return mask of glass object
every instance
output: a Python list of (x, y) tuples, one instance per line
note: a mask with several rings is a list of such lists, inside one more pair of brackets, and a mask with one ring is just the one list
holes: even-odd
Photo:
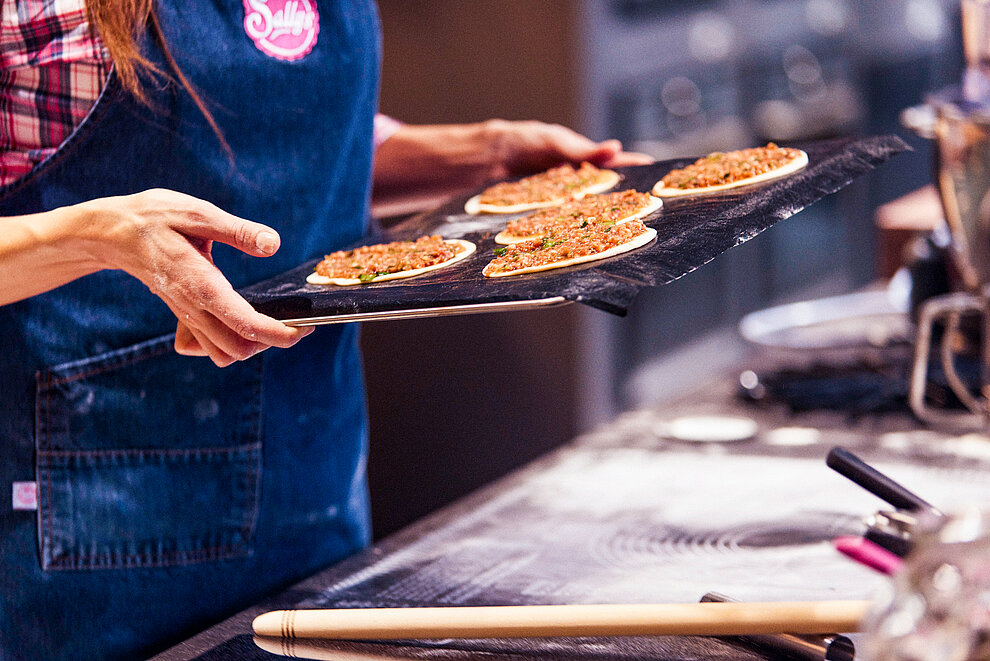
[(915, 535), (915, 544), (902, 569), (893, 577), (889, 593), (876, 602), (864, 624), (865, 635), (862, 647), (865, 661), (990, 661), (990, 508), (973, 507), (946, 516), (923, 518)]

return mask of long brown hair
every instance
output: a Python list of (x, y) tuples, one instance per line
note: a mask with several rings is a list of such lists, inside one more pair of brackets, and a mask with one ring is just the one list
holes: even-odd
[[(99, 36), (110, 55), (117, 76), (123, 88), (147, 106), (150, 102), (144, 87), (147, 80), (177, 82), (187, 91), (217, 137), (228, 157), (232, 159), (232, 152), (218, 125), (201, 97), (179, 68), (167, 46), (153, 6), (153, 0), (86, 0), (86, 10), (91, 29)], [(146, 58), (141, 52), (137, 42), (146, 29), (161, 50), (169, 70), (164, 71)]]

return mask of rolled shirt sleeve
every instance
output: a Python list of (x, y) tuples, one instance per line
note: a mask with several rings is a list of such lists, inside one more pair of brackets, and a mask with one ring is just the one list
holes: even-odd
[(377, 150), (386, 140), (397, 132), (403, 125), (403, 123), (389, 116), (379, 113), (374, 116), (373, 139), (374, 149)]

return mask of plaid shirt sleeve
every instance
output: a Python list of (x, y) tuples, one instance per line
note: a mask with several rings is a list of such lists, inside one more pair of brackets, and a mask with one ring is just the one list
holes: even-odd
[(84, 0), (7, 0), (0, 3), (0, 185), (13, 182), (25, 175), (36, 165), (53, 154), (91, 110), (104, 86), (111, 67), (109, 56), (99, 39), (91, 33), (87, 20)]
[[(38, 164), (53, 154), (80, 124), (94, 105), (105, 84), (111, 68), (109, 56), (99, 39), (89, 29), (84, 0), (0, 0), (0, 185), (12, 183), (25, 175)], [(374, 122), (374, 145), (376, 149), (402, 126), (401, 122), (379, 113)]]

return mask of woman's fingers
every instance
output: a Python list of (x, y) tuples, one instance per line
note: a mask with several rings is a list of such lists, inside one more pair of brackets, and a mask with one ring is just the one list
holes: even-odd
[(557, 126), (546, 134), (550, 151), (558, 150), (561, 155), (574, 162), (587, 161), (601, 167), (619, 167), (629, 165), (643, 165), (653, 163), (654, 159), (646, 154), (624, 151), (621, 142), (615, 139), (606, 140), (601, 142), (595, 142), (564, 127)]
[(653, 162), (652, 158), (644, 154), (623, 151), (621, 143), (617, 140), (594, 141), (564, 126), (533, 121), (505, 122), (497, 120), (491, 124), (499, 134), (502, 161), (509, 174), (526, 174), (544, 169), (565, 162), (577, 163), (587, 161), (602, 167), (613, 167), (648, 164)]
[[(218, 367), (225, 367), (237, 361), (249, 358), (269, 348), (271, 345), (255, 342), (246, 342), (232, 333), (229, 329), (206, 312), (199, 317), (197, 325), (192, 323), (192, 315), (185, 321), (179, 321), (177, 325), (175, 345), (178, 354), (190, 356), (208, 356)], [(300, 329), (300, 337), (304, 337), (312, 332), (313, 328)]]
[(280, 246), (280, 237), (275, 230), (265, 225), (246, 220), (233, 216), (213, 207), (217, 213), (210, 218), (209, 222), (203, 222), (201, 218), (193, 216), (174, 225), (175, 229), (189, 236), (221, 242), (236, 248), (248, 254), (259, 257), (266, 257), (275, 254)]
[(189, 328), (182, 320), (177, 321), (176, 336), (174, 344), (176, 352), (182, 355), (191, 356), (208, 356), (208, 353)]
[(152, 235), (164, 226), (182, 234), (198, 249), (204, 252), (209, 252), (209, 241), (221, 241), (253, 256), (263, 257), (273, 255), (280, 246), (280, 238), (277, 231), (265, 225), (237, 217), (204, 200), (182, 193), (165, 189), (153, 189), (126, 196), (94, 200), (90, 204), (98, 208), (100, 216), (114, 218), (124, 229), (125, 240), (139, 241)]
[(171, 225), (175, 230), (193, 239), (202, 239), (224, 243), (253, 256), (264, 257), (275, 254), (280, 246), (280, 237), (276, 230), (263, 224), (237, 217), (204, 200), (169, 191), (156, 190), (146, 192), (147, 195), (165, 197), (178, 206), (188, 205), (188, 212), (174, 214)]
[[(187, 347), (193, 345), (198, 348), (197, 352), (183, 355), (200, 355), (208, 357), (219, 367), (226, 367), (235, 362), (235, 358), (225, 353), (203, 333), (195, 328), (187, 326), (186, 331), (190, 337), (184, 341)], [(177, 338), (176, 345), (178, 350), (180, 331), (177, 325)]]
[(237, 293), (219, 271), (211, 266), (195, 277), (195, 285), (190, 289), (186, 289), (187, 298), (192, 300), (194, 310), (208, 313), (212, 319), (198, 314), (194, 316), (193, 323), (201, 330), (207, 333), (221, 348), (235, 356), (247, 352), (255, 344), (288, 348), (307, 335), (311, 330), (290, 327), (279, 321), (258, 312)]
[(257, 312), (216, 271), (189, 275), (189, 280), (178, 284), (163, 296), (189, 333), (177, 331), (177, 349), (181, 347), (191, 352), (197, 350), (189, 336), (198, 341), (199, 347), (218, 364), (246, 359), (272, 346), (284, 348), (290, 347), (312, 332), (313, 328), (292, 328), (279, 321)]
[(621, 144), (618, 140), (608, 140), (598, 144), (597, 152), (589, 160), (594, 164), (600, 167), (619, 167), (639, 165), (647, 165), (652, 163), (656, 160), (647, 154), (636, 152), (624, 151)]

